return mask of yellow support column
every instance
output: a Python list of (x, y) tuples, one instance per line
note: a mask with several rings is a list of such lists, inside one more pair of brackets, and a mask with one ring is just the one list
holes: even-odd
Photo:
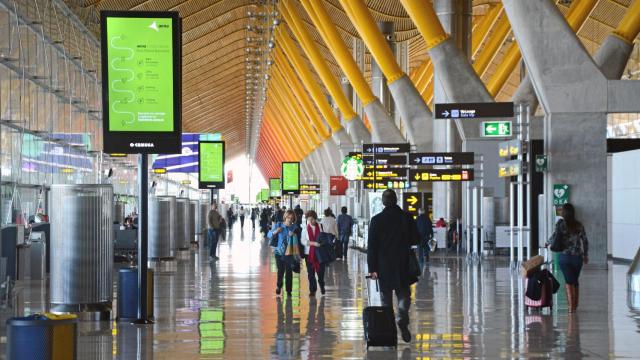
[(400, 1), (413, 21), (427, 43), (427, 48), (430, 49), (445, 41), (449, 36), (445, 31), (430, 2), (423, 0), (400, 0)]
[(341, 37), (323, 5), (321, 0), (302, 0), (302, 3), (315, 25), (319, 30), (321, 36), (327, 45), (331, 50), (332, 54), (348, 79), (357, 95), (360, 99), (364, 108), (376, 98), (349, 50)]
[(311, 72), (306, 66), (303, 59), (293, 41), (282, 27), (278, 27), (276, 31), (277, 39), (277, 43), (282, 46), (287, 56), (292, 62), (297, 72), (301, 77), (303, 83), (309, 92), (316, 105), (331, 128), (333, 132), (337, 132), (342, 128), (340, 124), (320, 87), (315, 81)]
[(341, 86), (331, 72), (325, 60), (301, 20), (298, 12), (294, 5), (288, 0), (282, 0), (280, 8), (284, 18), (301, 44), (303, 49), (310, 60), (312, 64), (328, 91), (335, 101), (342, 114), (346, 121), (351, 121), (357, 116), (350, 101), (346, 97), (342, 90)]
[(613, 34), (631, 45), (637, 36), (640, 31), (640, 0), (635, 0), (633, 4), (632, 3), (622, 20)]
[(358, 31), (367, 45), (372, 55), (387, 79), (387, 82), (390, 84), (404, 76), (404, 74), (397, 62), (393, 53), (389, 47), (385, 39), (379, 30), (365, 3), (361, 0), (338, 0), (345, 10), (352, 23), (356, 26)]

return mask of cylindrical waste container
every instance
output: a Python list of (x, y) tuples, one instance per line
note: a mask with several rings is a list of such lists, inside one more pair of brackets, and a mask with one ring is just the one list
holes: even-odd
[(189, 247), (189, 234), (188, 219), (187, 219), (189, 211), (189, 199), (180, 197), (176, 198), (177, 208), (177, 214), (176, 223), (177, 229), (176, 248), (179, 250), (187, 250)]
[(50, 294), (52, 312), (90, 312), (108, 320), (110, 316), (112, 296), (113, 232), (112, 228), (113, 198), (113, 189), (111, 185), (101, 184), (83, 184), (79, 185), (51, 185), (49, 204), (55, 204), (50, 210), (51, 228), (51, 242), (50, 257), (51, 261)]
[(175, 198), (163, 197), (149, 197), (149, 208), (148, 243), (148, 255), (149, 259), (169, 259), (173, 258), (175, 249), (171, 242), (171, 227), (173, 222), (171, 216), (171, 201), (175, 202)]
[(206, 201), (202, 201), (200, 202), (199, 211), (199, 216), (200, 220), (199, 227), (199, 231), (201, 235), (206, 236), (208, 225), (208, 214), (210, 206), (210, 204)]
[(76, 315), (37, 314), (26, 317), (14, 318), (7, 320), (7, 360), (20, 360), (27, 359), (50, 360), (73, 360), (77, 358), (77, 319)]
[(119, 223), (117, 224), (122, 224), (124, 223), (125, 213), (125, 203), (120, 201), (116, 201), (115, 203), (114, 201), (114, 207), (113, 221)]
[[(137, 311), (138, 303), (137, 299), (138, 287), (138, 269), (134, 267), (130, 268), (124, 268), (119, 270), (118, 279), (117, 302), (117, 321), (122, 321), (129, 322), (137, 319)], [(149, 318), (153, 318), (154, 277), (154, 273), (152, 269), (147, 269), (147, 313)]]

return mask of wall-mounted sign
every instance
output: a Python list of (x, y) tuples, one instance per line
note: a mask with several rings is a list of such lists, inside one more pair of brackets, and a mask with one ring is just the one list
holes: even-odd
[(554, 184), (553, 189), (553, 202), (554, 206), (561, 206), (568, 203), (569, 202), (570, 186), (567, 184)]
[(375, 144), (363, 144), (363, 155), (370, 154), (389, 154), (406, 153), (410, 152), (410, 143), (377, 143)]
[(270, 198), (277, 198), (281, 196), (281, 180), (278, 178), (270, 178), (269, 181)]
[(548, 159), (547, 155), (536, 155), (535, 164), (536, 173), (537, 172), (544, 172), (548, 170)]
[(410, 187), (410, 182), (406, 180), (381, 181), (377, 180), (375, 181), (371, 180), (363, 181), (363, 186), (365, 190), (376, 190), (399, 189), (406, 189)]
[(504, 141), (499, 143), (499, 156), (507, 158), (513, 156), (517, 156), (523, 153), (522, 144), (520, 140), (515, 139), (515, 140)]
[(225, 171), (225, 143), (221, 141), (200, 141), (198, 145), (198, 171), (199, 189), (221, 189), (225, 188), (225, 181), (224, 177)]
[(339, 176), (331, 176), (330, 179), (330, 195), (345, 195), (346, 191), (348, 187), (348, 181), (345, 177)]
[(104, 151), (119, 153), (179, 153), (181, 142), (181, 65), (182, 31), (178, 12), (101, 11), (100, 15), (101, 27), (102, 88)]
[(417, 192), (405, 192), (403, 195), (403, 209), (411, 214), (415, 217), (418, 215), (418, 210), (423, 207), (423, 193)]
[(167, 173), (167, 169), (165, 168), (155, 168), (157, 169), (153, 169), (153, 173), (156, 174), (165, 174)]
[(482, 137), (510, 137), (512, 134), (512, 121), (487, 121), (481, 123), (481, 129), (480, 133)]
[(473, 169), (413, 169), (409, 171), (409, 179), (412, 181), (421, 182), (452, 181), (469, 181), (474, 180), (474, 173)]
[(414, 165), (474, 165), (474, 152), (453, 152), (451, 153), (409, 153), (409, 164)]
[(380, 154), (375, 156), (371, 155), (364, 156), (363, 159), (365, 166), (370, 165), (407, 165), (407, 155), (398, 155)]
[(499, 177), (506, 177), (517, 176), (522, 174), (522, 166), (521, 161), (517, 160), (513, 160), (507, 162), (499, 163)]
[(342, 160), (341, 167), (341, 173), (346, 179), (351, 180), (358, 180), (362, 176), (364, 169), (363, 161), (361, 155), (360, 157), (352, 156), (347, 156)]
[(282, 195), (295, 195), (300, 194), (300, 162), (283, 162), (281, 167), (282, 189)]
[(435, 104), (434, 112), (436, 119), (458, 119), (481, 118), (514, 117), (514, 106), (513, 102), (493, 102), (489, 103), (459, 103)]

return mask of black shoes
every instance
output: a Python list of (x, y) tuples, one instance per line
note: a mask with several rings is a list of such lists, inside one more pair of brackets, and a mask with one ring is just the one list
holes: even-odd
[(325, 295), (325, 287), (323, 286), (320, 287), (321, 293), (323, 295)]
[(400, 327), (402, 339), (405, 343), (410, 343), (411, 341), (411, 334), (407, 326), (403, 326), (405, 327)]
[(315, 297), (315, 292), (310, 292), (309, 295), (311, 297)]
[(281, 289), (282, 288), (278, 287), (276, 289), (276, 295), (278, 295), (278, 297), (281, 293)]
[(292, 296), (292, 293), (291, 292), (287, 292), (287, 296), (290, 297)]

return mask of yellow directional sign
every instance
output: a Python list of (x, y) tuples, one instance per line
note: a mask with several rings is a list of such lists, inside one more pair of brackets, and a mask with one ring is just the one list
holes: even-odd
[(408, 212), (412, 214), (415, 218), (418, 214), (418, 209), (423, 208), (423, 194), (419, 192), (408, 192), (404, 193), (403, 200), (403, 209)]
[(412, 195), (407, 198), (407, 202), (412, 205), (414, 205), (418, 202), (418, 198), (414, 195)]

